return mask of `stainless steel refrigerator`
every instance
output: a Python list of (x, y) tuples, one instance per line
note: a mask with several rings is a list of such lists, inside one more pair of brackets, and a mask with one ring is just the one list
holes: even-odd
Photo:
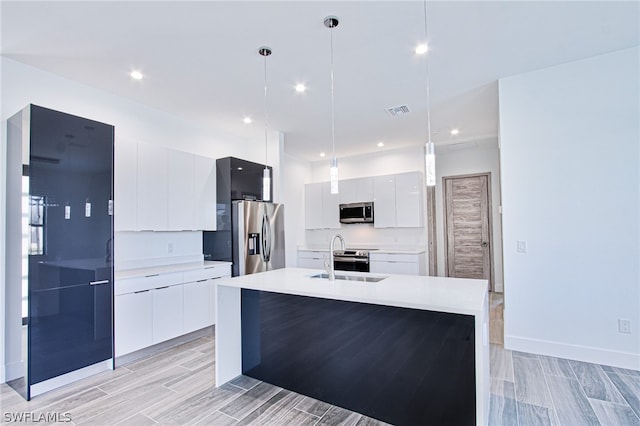
[(284, 205), (257, 201), (234, 201), (232, 207), (233, 259), (233, 276), (251, 274), (285, 267), (284, 213)]

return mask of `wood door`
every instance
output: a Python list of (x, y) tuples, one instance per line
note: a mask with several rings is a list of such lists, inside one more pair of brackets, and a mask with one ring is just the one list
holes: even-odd
[(445, 267), (449, 277), (485, 279), (489, 280), (489, 288), (492, 289), (491, 256), (491, 226), (490, 219), (489, 174), (475, 175), (444, 178), (445, 232)]

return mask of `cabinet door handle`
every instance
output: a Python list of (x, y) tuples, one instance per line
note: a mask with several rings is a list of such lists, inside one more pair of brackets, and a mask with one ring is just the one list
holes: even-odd
[(160, 290), (169, 288), (171, 286), (165, 286), (161, 287), (155, 288), (155, 290)]
[(148, 289), (147, 290), (135, 291), (134, 294), (138, 294), (147, 292), (151, 291)]
[(202, 280), (195, 281), (200, 283), (201, 282), (205, 282), (208, 280), (206, 279), (202, 279)]
[(150, 275), (145, 275), (146, 278), (159, 276), (161, 274), (152, 274)]
[(92, 281), (89, 284), (92, 286), (106, 284), (110, 282), (110, 280), (106, 279), (108, 280)]

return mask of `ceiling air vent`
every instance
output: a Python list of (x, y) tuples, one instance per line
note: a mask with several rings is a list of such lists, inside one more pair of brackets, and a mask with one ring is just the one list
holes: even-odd
[(409, 107), (405, 105), (401, 105), (399, 106), (391, 107), (386, 109), (386, 112), (392, 117), (400, 116), (406, 114), (408, 114), (410, 111)]

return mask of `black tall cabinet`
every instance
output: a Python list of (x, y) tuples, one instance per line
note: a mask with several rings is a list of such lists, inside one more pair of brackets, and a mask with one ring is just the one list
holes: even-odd
[[(263, 200), (262, 185), (263, 171), (266, 165), (232, 157), (216, 159), (217, 211), (217, 231), (203, 232), (203, 249), (206, 260), (233, 261), (232, 254), (232, 202), (236, 200)], [(270, 199), (273, 200), (273, 185), (271, 185)], [(268, 167), (273, 177), (272, 168)]]
[[(26, 299), (26, 307), (23, 311), (23, 321), (27, 327), (25, 389), (27, 399), (66, 380), (64, 374), (83, 369), (87, 371), (105, 369), (113, 366), (113, 165), (114, 126), (33, 105), (10, 119), (10, 133), (18, 131), (18, 116), (23, 125), (20, 131), (23, 144), (28, 143), (28, 163), (23, 153), (22, 176), (23, 192), (22, 196), (23, 220), (22, 260), (27, 267), (26, 287), (22, 297)], [(8, 151), (15, 150), (10, 145), (19, 142), (8, 136)]]

